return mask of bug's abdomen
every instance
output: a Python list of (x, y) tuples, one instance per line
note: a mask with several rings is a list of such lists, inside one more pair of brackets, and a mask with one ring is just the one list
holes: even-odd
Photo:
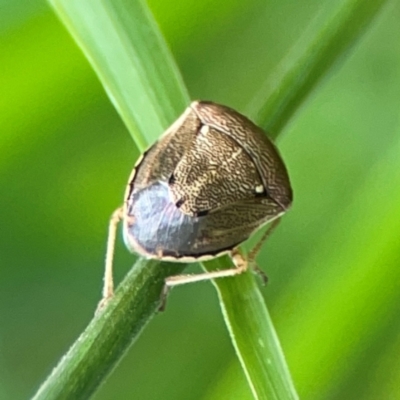
[(193, 242), (196, 238), (199, 225), (194, 219), (180, 212), (175, 203), (171, 201), (167, 184), (157, 182), (146, 188), (132, 194), (128, 200), (129, 204), (127, 212), (128, 216), (134, 216), (131, 222), (125, 224), (125, 230), (124, 235), (126, 244), (131, 250), (148, 256), (161, 257), (166, 253), (178, 257), (181, 253), (186, 254), (190, 253)]

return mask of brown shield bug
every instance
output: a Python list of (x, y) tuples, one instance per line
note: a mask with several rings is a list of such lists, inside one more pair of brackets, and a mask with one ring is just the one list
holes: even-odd
[(117, 225), (122, 219), (124, 239), (129, 250), (145, 257), (169, 261), (194, 262), (227, 254), (231, 255), (236, 267), (228, 269), (195, 275), (183, 275), (166, 278), (166, 288), (185, 283), (236, 275), (245, 271), (249, 262), (237, 251), (237, 246), (246, 240), (254, 232), (267, 223), (274, 221), (248, 257), (253, 260), (262, 243), (292, 203), (292, 191), (286, 168), (275, 146), (266, 136), (263, 131), (248, 119), (230, 108), (210, 102), (194, 101), (157, 142), (148, 149), (137, 162), (129, 180), (123, 205), (114, 212), (110, 222), (103, 295), (103, 302), (113, 296), (112, 262)]

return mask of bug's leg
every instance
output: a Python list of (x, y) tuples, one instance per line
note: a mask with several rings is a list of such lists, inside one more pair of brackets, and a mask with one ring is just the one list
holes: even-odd
[(98, 305), (96, 312), (99, 312), (107, 303), (114, 295), (113, 270), (112, 272), (113, 264), (113, 260), (115, 244), (117, 228), (119, 223), (123, 217), (123, 207), (120, 207), (114, 211), (110, 219), (109, 225), (106, 254), (105, 263), (105, 268), (103, 282), (102, 298)]
[(278, 225), (280, 221), (280, 218), (276, 218), (267, 229), (251, 251), (248, 256), (248, 261), (251, 266), (252, 270), (257, 273), (260, 277), (264, 285), (266, 285), (268, 281), (268, 278), (264, 271), (258, 266), (255, 260), (262, 247), (266, 240), (267, 240)]
[(238, 248), (234, 248), (231, 253), (231, 257), (235, 265), (235, 268), (225, 269), (227, 270), (221, 270), (197, 274), (177, 275), (166, 278), (164, 287), (161, 296), (161, 304), (158, 311), (162, 311), (165, 309), (167, 297), (169, 292), (172, 287), (185, 284), (218, 278), (235, 276), (247, 271), (248, 263), (246, 259), (242, 254)]

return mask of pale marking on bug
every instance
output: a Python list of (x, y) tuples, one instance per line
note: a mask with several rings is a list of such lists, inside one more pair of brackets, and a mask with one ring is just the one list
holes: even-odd
[(263, 185), (259, 185), (255, 187), (255, 189), (256, 193), (260, 193), (260, 194), (264, 192), (264, 188)]
[(200, 132), (202, 135), (206, 135), (210, 133), (210, 127), (207, 125), (202, 125), (201, 129), (200, 127)]

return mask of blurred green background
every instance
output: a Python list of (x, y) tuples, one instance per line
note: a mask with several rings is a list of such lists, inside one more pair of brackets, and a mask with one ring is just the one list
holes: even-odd
[[(290, 172), (295, 194), (294, 207), (266, 246), (259, 260), (271, 280), (264, 292), (300, 396), (304, 399), (400, 399), (400, 118), (400, 45), (399, 36), (400, 4), (393, 2), (383, 13), (340, 68), (327, 79), (301, 109), (278, 142)], [(131, 139), (83, 55), (43, 0), (0, 0), (0, 185), (1, 189), (0, 292), (0, 399), (28, 399), (90, 320), (100, 296), (108, 218), (122, 200), (125, 185), (138, 154)], [(192, 98), (209, 99), (243, 110), (259, 87), (328, 1), (252, 0), (245, 2), (237, 0), (214, 1), (175, 0), (174, 4), (160, 0), (148, 1), (185, 77)], [(208, 282), (175, 289), (169, 301), (167, 311), (153, 320), (94, 399), (205, 399), (210, 400), (251, 399), (222, 320), (215, 291)], [(116, 273), (120, 280), (135, 260), (119, 241), (117, 250)]]

